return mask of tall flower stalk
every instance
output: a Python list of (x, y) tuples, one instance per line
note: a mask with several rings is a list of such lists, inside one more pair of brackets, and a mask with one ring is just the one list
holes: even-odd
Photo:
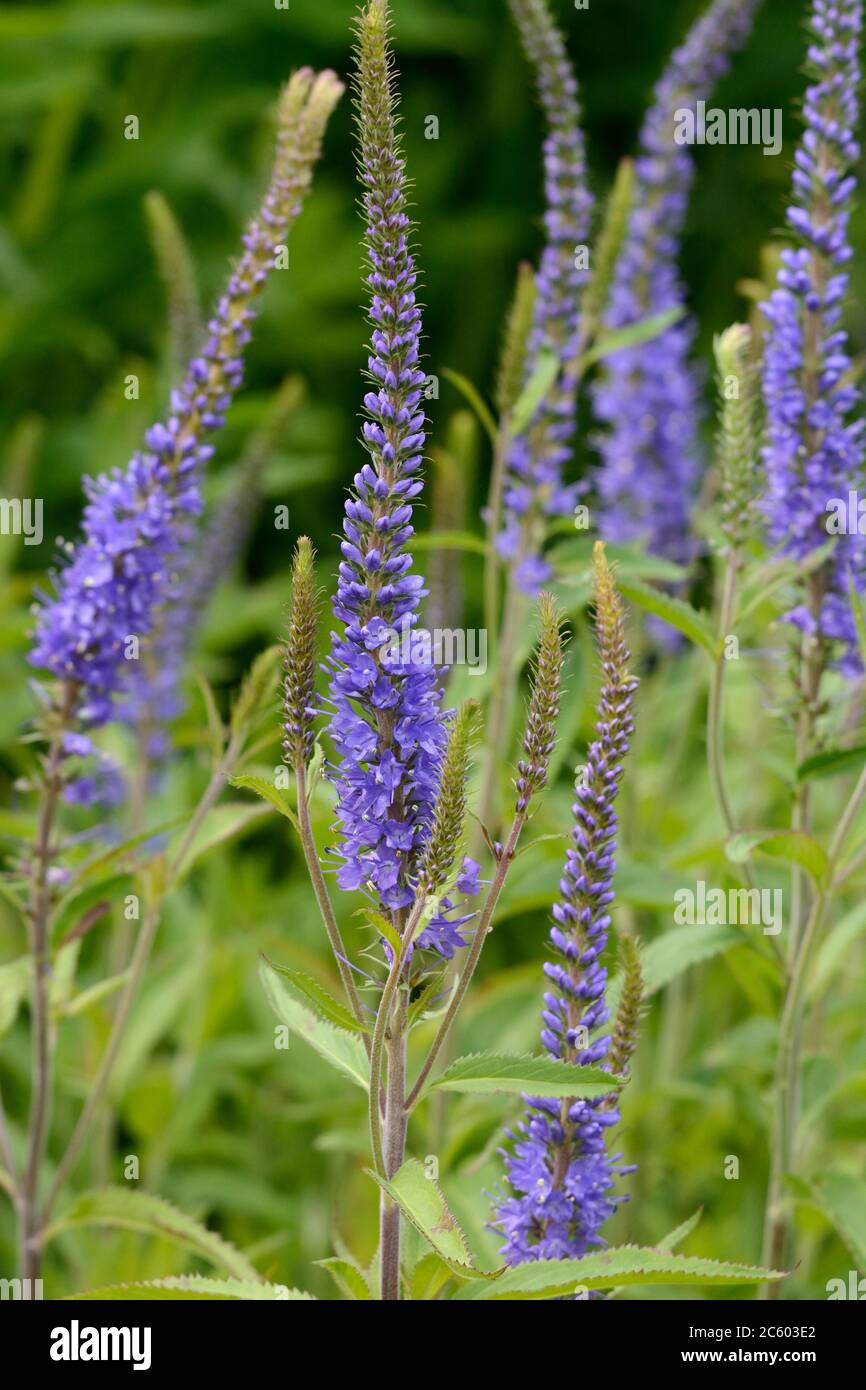
[[(39, 1182), (50, 1111), (52, 1034), (47, 1001), (51, 964), (49, 924), (58, 889), (68, 879), (59, 863), (56, 817), (61, 798), (80, 799), (82, 781), (69, 771), (69, 760), (95, 756), (89, 731), (110, 721), (162, 606), (174, 598), (173, 572), (178, 554), (191, 538), (201, 505), (199, 479), (213, 451), (212, 436), (222, 427), (228, 405), (241, 382), (244, 350), (249, 341), (256, 301), (309, 188), (327, 120), (343, 88), (333, 74), (302, 69), (287, 83), (279, 103), (276, 160), (263, 204), (244, 235), (244, 251), (208, 325), (206, 341), (171, 397), (168, 417), (147, 432), (144, 447), (124, 469), (84, 481), (87, 500), (81, 540), (63, 546), (63, 562), (54, 579), (54, 594), (39, 596), (31, 663), (56, 678), (53, 687), (45, 691), (39, 729), (47, 749), (42, 760), (37, 840), (29, 861), (28, 933), (33, 967), (33, 1072), (27, 1147), (18, 1200), (22, 1277), (35, 1278), (40, 1260)], [(159, 920), (152, 912), (141, 929), (135, 962), (115, 1024), (124, 1022)], [(113, 1061), (118, 1036), (115, 1030), (105, 1055)], [(89, 1120), (94, 1104), (92, 1094), (85, 1109)], [(84, 1134), (80, 1124), (70, 1151)], [(105, 1067), (98, 1089), (108, 1080)]]
[[(519, 383), (524, 389), (535, 380), (543, 382), (540, 396), (526, 421), (513, 428), (514, 384), (500, 394), (502, 410), (489, 511), (497, 535), (490, 537), (506, 569), (506, 590), (498, 646), (498, 679), (491, 701), (489, 725), (490, 746), (498, 750), (509, 736), (515, 691), (515, 653), (528, 595), (537, 594), (553, 572), (541, 551), (549, 519), (571, 514), (577, 493), (574, 485), (565, 483), (564, 472), (573, 450), (582, 355), (586, 346), (579, 309), (588, 274), (587, 249), (593, 204), (586, 177), (586, 158), (577, 82), (561, 33), (551, 16), (547, 0), (508, 0), (533, 72), (547, 130), (543, 148), (545, 203), (545, 242), (531, 292), (525, 275), (519, 285), (507, 343), (507, 377), (519, 361)], [(494, 817), (497, 781), (496, 759), (490, 758), (485, 769), (480, 808), (480, 822), (486, 826)], [(486, 581), (488, 622), (495, 606), (496, 567), (491, 555)]]
[[(789, 225), (799, 244), (784, 251), (776, 287), (763, 309), (768, 321), (763, 383), (767, 417), (767, 442), (764, 453), (768, 484), (766, 509), (771, 539), (802, 563), (828, 543), (829, 513), (833, 499), (846, 499), (862, 477), (863, 421), (851, 418), (862, 399), (852, 380), (852, 363), (842, 319), (851, 254), (847, 228), (856, 184), (852, 169), (860, 153), (856, 135), (863, 7), (861, 0), (812, 0), (807, 70), (811, 79), (803, 105), (804, 133), (796, 152)], [(823, 677), (830, 658), (837, 653), (842, 671), (850, 675), (860, 672), (852, 598), (864, 582), (863, 545), (860, 535), (838, 534), (828, 559), (811, 567), (801, 585), (801, 601), (788, 617), (799, 631), (796, 755), (798, 767), (813, 753)], [(763, 1250), (782, 1260), (789, 1239), (790, 1219), (784, 1192), (785, 1174), (795, 1166), (799, 1102), (800, 1053), (806, 973), (827, 895), (824, 887), (809, 892), (804, 876), (795, 869), (788, 960), (788, 982), (777, 1059), (770, 1176)], [(834, 836), (831, 855), (834, 866), (863, 793), (862, 777)], [(807, 786), (797, 786), (792, 819), (794, 830), (808, 831), (812, 816)]]
[[(611, 1037), (603, 1031), (610, 1015), (606, 1001), (607, 969), (603, 959), (611, 923), (618, 821), (615, 804), (633, 729), (632, 702), (638, 680), (630, 674), (623, 610), (600, 541), (594, 551), (596, 631), (603, 681), (597, 712), (596, 738), (589, 747), (584, 768), (575, 789), (573, 844), (566, 854), (550, 938), (556, 957), (543, 967), (549, 986), (544, 996), (542, 1043), (552, 1058), (577, 1065), (610, 1064)], [(511, 1194), (498, 1205), (495, 1222), (505, 1237), (503, 1253), (509, 1265), (531, 1260), (579, 1257), (601, 1242), (600, 1231), (620, 1200), (611, 1195), (617, 1176), (629, 1171), (607, 1151), (606, 1131), (620, 1121), (617, 1105), (610, 1099), (596, 1101), (535, 1098), (513, 1136), (514, 1148), (505, 1158)], [(640, 990), (638, 968), (633, 961), (615, 1034), (614, 1056), (618, 1070), (624, 1074), (635, 1042)]]
[(596, 437), (602, 464), (596, 475), (604, 535), (614, 541), (643, 541), (652, 551), (679, 562), (689, 560), (692, 544), (688, 528), (701, 465), (699, 444), (700, 384), (690, 358), (695, 326), (685, 317), (685, 295), (677, 264), (694, 171), (693, 155), (675, 139), (676, 113), (706, 99), (749, 33), (760, 0), (715, 0), (674, 53), (657, 86), (641, 132), (635, 168), (634, 200), (625, 241), (618, 259), (604, 325), (609, 330), (623, 329), (657, 315), (670, 314), (677, 319), (651, 341), (619, 350), (608, 357), (593, 392), (595, 414), (605, 427)]

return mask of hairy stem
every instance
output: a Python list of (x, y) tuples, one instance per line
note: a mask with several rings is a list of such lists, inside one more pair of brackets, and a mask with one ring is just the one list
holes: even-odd
[[(391, 1178), (400, 1168), (404, 1160), (407, 1117), (404, 1101), (405, 1088), (407, 1028), (407, 999), (404, 991), (393, 1008), (387, 1047), (388, 1055), (383, 1145), (385, 1176)], [(400, 1299), (400, 1208), (382, 1191), (380, 1202), (381, 1272), (381, 1297), (383, 1301), (395, 1301)]]
[(164, 898), (180, 870), (206, 816), (218, 798), (233, 769), (242, 745), (242, 735), (237, 735), (231, 741), (223, 757), (214, 769), (209, 783), (192, 816), (176, 853), (167, 868), (165, 886), (149, 906), (136, 941), (129, 967), (128, 977), (115, 1012), (109, 1037), (96, 1075), (92, 1083), (84, 1106), (65, 1152), (57, 1169), (41, 1215), (43, 1224), (48, 1220), (55, 1201), (78, 1156), (107, 1089), (122, 1042), (128, 1018), (149, 959), (153, 942), (159, 925)]
[(480, 915), (472, 945), (469, 950), (464, 969), (456, 980), (450, 1002), (419, 1074), (406, 1100), (407, 1111), (411, 1109), (418, 1099), (428, 1076), (445, 1041), (455, 1017), (462, 1003), (478, 963), (497, 903), (506, 879), (527, 814), (525, 810), (517, 813), (512, 824), (506, 844), (496, 866), (494, 877)]
[(49, 924), (52, 896), (48, 875), (52, 859), (54, 825), (62, 788), (63, 737), (75, 698), (74, 686), (65, 683), (46, 761), (44, 792), (40, 806), (28, 909), (28, 933), (32, 972), (31, 1017), (32, 1077), (26, 1148), (18, 1200), (20, 1273), (23, 1280), (39, 1278), (41, 1260), (38, 1204), (40, 1171), (46, 1142), (52, 1089), (52, 1052), (49, 998), (51, 971)]
[(370, 1039), (366, 1027), (362, 1006), (347, 959), (347, 954), (323, 877), (317, 849), (310, 819), (306, 780), (306, 768), (299, 758), (295, 765), (297, 792), (297, 810), (301, 845), (312, 886), (345, 992), (354, 1016), (359, 1023), (364, 1025), (363, 1041), (369, 1056), (370, 1050)]

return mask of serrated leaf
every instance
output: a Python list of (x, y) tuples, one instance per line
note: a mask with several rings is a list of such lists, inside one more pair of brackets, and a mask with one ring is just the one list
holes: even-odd
[(283, 655), (283, 649), (279, 644), (275, 644), (260, 653), (254, 660), (242, 683), (238, 697), (231, 714), (230, 726), (232, 733), (236, 734), (252, 723), (276, 679), (276, 674)]
[(63, 1301), (179, 1301), (247, 1300), (252, 1301), (314, 1301), (314, 1295), (287, 1286), (231, 1279), (217, 1279), (196, 1275), (180, 1275), (155, 1280), (106, 1286), (66, 1297)]
[(462, 1273), (464, 1278), (471, 1278), (475, 1274), (465, 1238), (450, 1210), (438, 1182), (427, 1176), (424, 1165), (415, 1158), (406, 1161), (391, 1180), (387, 1180), (367, 1169), (370, 1176), (392, 1200), (452, 1271)]
[(831, 1172), (811, 1181), (799, 1179), (791, 1183), (801, 1196), (819, 1209), (834, 1228), (842, 1240), (848, 1247), (859, 1270), (866, 1268), (866, 1181), (859, 1177), (843, 1172)]
[(364, 1273), (358, 1266), (343, 1258), (331, 1257), (315, 1262), (327, 1270), (337, 1287), (350, 1301), (371, 1301), (372, 1296)]
[(236, 788), (248, 790), (253, 792), (291, 822), (295, 828), (299, 829), (298, 822), (293, 810), (277, 788), (263, 778), (252, 775), (243, 774), (229, 778), (230, 784)]
[(400, 935), (389, 919), (383, 914), (371, 908), (361, 908), (353, 915), (362, 917), (377, 932), (385, 938), (395, 955), (400, 956), (402, 949), (402, 943)]
[(211, 753), (215, 765), (222, 757), (225, 745), (225, 729), (217, 707), (212, 687), (201, 672), (196, 671), (195, 676), (202, 698), (206, 714)]
[(365, 1090), (369, 1090), (369, 1068), (366, 1052), (358, 1037), (323, 1020), (293, 996), (276, 971), (264, 960), (259, 971), (268, 999), (278, 1018), (297, 1036), (305, 1040), (319, 1055)]
[(826, 852), (821, 844), (803, 831), (787, 830), (758, 830), (741, 832), (733, 836), (726, 842), (725, 851), (728, 858), (735, 863), (746, 862), (756, 850), (768, 856), (797, 866), (809, 874), (818, 885), (824, 882), (828, 869), (828, 861)]
[(80, 1195), (45, 1231), (44, 1239), (48, 1240), (63, 1231), (84, 1226), (109, 1227), (137, 1231), (146, 1235), (166, 1239), (191, 1250), (234, 1278), (256, 1284), (259, 1274), (247, 1258), (222, 1237), (162, 1198), (140, 1190), (112, 1187), (89, 1191)]
[(512, 438), (522, 434), (530, 424), (539, 406), (556, 380), (561, 370), (560, 356), (550, 350), (542, 349), (539, 353), (536, 363), (511, 412), (510, 427)]
[(707, 618), (683, 600), (654, 588), (638, 579), (627, 576), (617, 576), (617, 588), (626, 601), (636, 604), (644, 610), (662, 619), (685, 636), (694, 644), (703, 649), (712, 660), (716, 660), (718, 649), (718, 638)]
[(704, 1208), (701, 1206), (688, 1218), (669, 1233), (658, 1244), (658, 1249), (665, 1252), (671, 1252), (688, 1237), (700, 1222)]
[(460, 1058), (450, 1064), (442, 1074), (426, 1086), (423, 1095), (435, 1090), (455, 1091), (473, 1093), (529, 1093), (536, 1096), (581, 1099), (592, 1099), (610, 1095), (623, 1083), (597, 1067), (576, 1065), (542, 1056), (475, 1054)]
[(268, 960), (268, 965), (280, 975), (289, 980), (291, 984), (313, 1004), (319, 1014), (328, 1021), (351, 1032), (370, 1033), (370, 1029), (362, 1026), (354, 1017), (352, 1013), (331, 995), (327, 989), (312, 977), (302, 972)]
[(508, 1270), (492, 1281), (475, 1281), (459, 1289), (454, 1297), (459, 1300), (543, 1299), (565, 1296), (579, 1292), (631, 1285), (684, 1285), (727, 1286), (773, 1282), (785, 1277), (784, 1273), (743, 1265), (669, 1253), (656, 1249), (623, 1245), (573, 1260), (531, 1261)]

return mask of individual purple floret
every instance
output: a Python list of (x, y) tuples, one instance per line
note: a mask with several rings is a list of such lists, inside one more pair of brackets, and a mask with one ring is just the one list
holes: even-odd
[[(617, 822), (614, 806), (633, 729), (632, 702), (637, 680), (630, 675), (622, 609), (600, 544), (596, 549), (596, 628), (603, 678), (598, 710), (596, 739), (589, 747), (574, 806), (573, 846), (567, 853), (550, 935), (556, 958), (543, 967), (550, 986), (544, 997), (542, 1042), (551, 1057), (577, 1065), (604, 1064), (612, 1040), (601, 1031), (610, 1016), (605, 997), (608, 970), (602, 961), (611, 922)], [(529, 1260), (579, 1257), (601, 1242), (600, 1229), (622, 1199), (611, 1194), (617, 1177), (631, 1170), (607, 1152), (606, 1131), (620, 1120), (613, 1098), (595, 1101), (536, 1098), (513, 1134), (513, 1152), (505, 1153), (508, 1181), (513, 1193), (498, 1205), (495, 1224), (506, 1238), (502, 1253), (510, 1266)]]
[(545, 518), (571, 514), (577, 491), (563, 482), (564, 467), (570, 457), (575, 429), (578, 378), (576, 368), (580, 339), (580, 299), (589, 273), (578, 252), (588, 241), (593, 201), (586, 184), (586, 162), (576, 79), (569, 62), (562, 35), (552, 21), (545, 0), (509, 0), (536, 77), (538, 93), (548, 130), (544, 146), (545, 192), (545, 243), (537, 276), (533, 323), (526, 354), (526, 379), (531, 376), (545, 351), (559, 358), (559, 371), (524, 431), (513, 439), (508, 450), (504, 498), (505, 524), (499, 539), (500, 552), (514, 569), (517, 583), (524, 592), (536, 594), (550, 576), (551, 569), (540, 553)]
[[(862, 398), (853, 381), (848, 339), (841, 323), (851, 254), (847, 228), (856, 184), (851, 172), (860, 155), (856, 132), (860, 76), (859, 51), (863, 11), (862, 0), (812, 0), (808, 70), (811, 80), (802, 109), (806, 128), (794, 157), (793, 200), (786, 217), (800, 244), (784, 251), (776, 287), (763, 309), (768, 321), (763, 380), (768, 442), (764, 452), (768, 484), (766, 510), (771, 539), (799, 560), (828, 542), (828, 510), (833, 499), (846, 500), (861, 478), (864, 421), (851, 419)], [(788, 616), (800, 629), (845, 646), (841, 667), (850, 675), (862, 669), (857, 653), (856, 629), (849, 596), (849, 576), (863, 587), (864, 562), (862, 537), (842, 532), (829, 561), (810, 577), (808, 600)]]
[[(364, 397), (363, 441), (370, 458), (358, 472), (345, 506), (344, 537), (333, 609), (344, 630), (333, 634), (330, 661), (331, 734), (338, 754), (335, 772), (340, 865), (336, 876), (341, 889), (370, 891), (379, 908), (397, 915), (414, 901), (420, 852), (430, 831), (447, 737), (437, 671), (423, 645), (410, 640), (425, 589), (405, 545), (413, 533), (413, 502), (422, 490), (420, 474), (425, 437), (422, 391), (425, 379), (419, 364), (421, 313), (416, 301), (416, 269), (409, 245), (405, 166), (395, 128), (397, 97), (388, 37), (387, 6), (370, 0), (360, 32), (357, 102), (360, 139), (359, 175), (362, 184), (372, 333), (368, 368), (373, 388)], [(427, 925), (422, 942), (449, 956), (463, 940), (443, 917)]]
[(268, 275), (309, 184), (325, 121), (342, 89), (333, 73), (316, 76), (308, 68), (296, 74), (283, 92), (277, 151), (272, 179), (261, 208), (244, 236), (244, 252), (208, 325), (208, 336), (199, 355), (191, 362), (182, 385), (171, 394), (169, 417), (146, 432), (144, 451), (135, 454), (125, 469), (85, 479), (86, 504), (81, 540), (63, 545), (66, 562), (54, 578), (55, 596), (42, 596), (37, 612), (34, 648), (29, 659), (75, 690), (75, 718), (89, 727), (104, 724), (112, 715), (115, 696), (124, 688), (161, 605), (175, 598), (174, 566), (179, 552), (190, 541), (201, 506), (200, 476), (214, 449), (209, 438), (222, 426), (226, 410), (242, 379), (242, 353), (250, 339), (255, 300)]
[[(694, 324), (681, 318), (652, 340), (611, 354), (593, 390), (595, 415), (607, 428), (596, 436), (602, 464), (597, 474), (602, 533), (612, 541), (642, 541), (650, 550), (681, 563), (690, 558), (689, 520), (700, 470), (699, 432), (701, 383), (689, 358), (694, 337)], [(745, 42), (760, 0), (715, 0), (673, 55), (654, 92), (654, 101), (645, 118), (635, 168), (634, 200), (624, 243), (617, 260), (604, 326), (616, 331), (666, 312), (684, 312), (686, 298), (677, 263), (694, 168), (691, 150), (675, 140), (676, 114), (706, 99), (728, 66), (730, 55)]]

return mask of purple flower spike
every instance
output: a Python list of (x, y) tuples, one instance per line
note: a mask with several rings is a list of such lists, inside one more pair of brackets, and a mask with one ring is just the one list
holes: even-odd
[(159, 607), (175, 596), (173, 569), (180, 549), (191, 540), (201, 508), (200, 477), (214, 450), (209, 437), (222, 426), (226, 411), (241, 382), (243, 352), (250, 339), (256, 300), (309, 187), (326, 121), (343, 89), (333, 74), (304, 69), (296, 74), (284, 90), (280, 110), (277, 152), (272, 179), (260, 210), (244, 236), (244, 251), (210, 322), (201, 352), (191, 361), (182, 385), (171, 394), (169, 417), (146, 432), (144, 450), (134, 455), (127, 468), (83, 482), (87, 499), (81, 541), (65, 545), (66, 563), (55, 578), (55, 597), (43, 597), (37, 613), (34, 648), (29, 659), (76, 689), (76, 716), (87, 725), (102, 725), (112, 716), (114, 695), (129, 685), (130, 673), (139, 672), (140, 646), (152, 631)]
[[(567, 852), (550, 937), (557, 956), (543, 968), (549, 985), (544, 997), (542, 1043), (554, 1059), (573, 1063), (609, 1066), (610, 1037), (599, 1032), (610, 1019), (605, 997), (607, 970), (602, 961), (611, 921), (617, 823), (614, 806), (633, 729), (632, 700), (638, 682), (630, 673), (622, 609), (600, 543), (596, 547), (596, 625), (603, 680), (598, 709), (597, 738), (590, 746), (574, 804), (573, 847)], [(506, 1238), (502, 1253), (510, 1266), (530, 1260), (579, 1257), (603, 1241), (598, 1233), (621, 1199), (611, 1195), (616, 1177), (632, 1170), (607, 1153), (605, 1132), (620, 1119), (612, 1098), (596, 1101), (535, 1098), (512, 1138), (514, 1151), (506, 1154), (507, 1176), (513, 1193), (498, 1205), (495, 1224)], [(619, 1064), (628, 1059), (628, 1045), (618, 1048)]]
[[(858, 118), (859, 50), (863, 12), (862, 0), (813, 0), (808, 68), (812, 80), (802, 105), (806, 128), (795, 155), (792, 204), (786, 216), (799, 245), (783, 252), (777, 285), (763, 311), (769, 321), (763, 379), (768, 438), (764, 454), (768, 485), (765, 507), (771, 539), (799, 560), (828, 542), (828, 506), (834, 498), (846, 501), (861, 475), (864, 421), (850, 418), (862, 399), (852, 380), (852, 364), (846, 334), (840, 325), (851, 253), (847, 232), (855, 184), (850, 172), (860, 154), (855, 132)], [(841, 667), (850, 675), (860, 671), (855, 623), (849, 600), (849, 575), (863, 588), (864, 562), (862, 537), (842, 532), (829, 561), (811, 578), (809, 601), (789, 615), (792, 623), (825, 641), (845, 644)]]
[[(331, 734), (337, 750), (339, 852), (343, 862), (336, 875), (342, 889), (370, 889), (384, 910), (397, 913), (412, 903), (420, 856), (431, 825), (447, 734), (436, 668), (408, 637), (426, 590), (405, 546), (413, 533), (413, 502), (422, 490), (420, 472), (426, 433), (422, 399), (425, 378), (419, 364), (421, 313), (416, 301), (416, 269), (409, 245), (405, 166), (395, 129), (397, 97), (388, 37), (387, 7), (373, 0), (366, 11), (358, 51), (359, 176), (364, 189), (365, 241), (369, 265), (371, 343), (368, 368), (372, 389), (364, 396), (363, 442), (370, 457), (357, 474), (345, 506), (344, 537), (333, 613), (345, 627), (333, 635), (330, 661)], [(422, 944), (431, 945), (436, 934), (432, 923)]]
[[(700, 465), (697, 433), (700, 416), (700, 382), (689, 359), (694, 337), (693, 323), (680, 319), (651, 341), (612, 353), (593, 391), (595, 415), (608, 428), (596, 438), (603, 465), (597, 475), (602, 534), (614, 541), (642, 541), (654, 552), (681, 563), (690, 558), (689, 522)], [(634, 200), (625, 241), (617, 261), (605, 324), (608, 330), (622, 329), (663, 312), (684, 310), (684, 292), (676, 265), (695, 165), (688, 147), (675, 141), (676, 114), (707, 98), (728, 67), (730, 55), (744, 44), (760, 0), (716, 0), (679, 47), (655, 89), (654, 101), (645, 118), (635, 170)]]
[(546, 240), (537, 276), (532, 329), (527, 343), (526, 376), (528, 381), (545, 351), (559, 359), (559, 371), (525, 429), (512, 440), (508, 453), (504, 498), (505, 522), (498, 544), (500, 552), (514, 570), (517, 584), (524, 593), (536, 594), (550, 577), (551, 569), (540, 553), (546, 518), (569, 515), (573, 510), (577, 489), (563, 483), (564, 466), (570, 460), (576, 424), (581, 295), (589, 273), (578, 252), (588, 241), (593, 201), (586, 184), (586, 161), (576, 78), (569, 62), (561, 33), (552, 21), (545, 0), (509, 0), (525, 48), (535, 70), (539, 97), (549, 132), (544, 144)]

